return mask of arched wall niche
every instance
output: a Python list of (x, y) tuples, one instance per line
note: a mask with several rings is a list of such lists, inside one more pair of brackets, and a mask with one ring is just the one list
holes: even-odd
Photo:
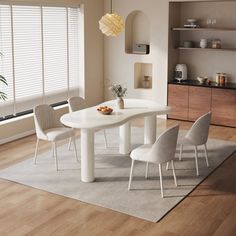
[(133, 54), (133, 45), (136, 44), (146, 44), (150, 46), (150, 23), (148, 18), (142, 11), (138, 10), (132, 12), (127, 16), (125, 24), (125, 52), (129, 54)]

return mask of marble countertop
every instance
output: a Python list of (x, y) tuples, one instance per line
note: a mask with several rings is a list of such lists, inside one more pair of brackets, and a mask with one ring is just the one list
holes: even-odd
[(200, 84), (202, 83), (200, 83), (196, 80), (188, 80), (180, 82), (179, 82), (176, 80), (171, 80), (173, 81), (169, 81), (168, 84), (184, 85), (189, 86), (196, 86), (203, 87), (214, 88), (227, 89), (231, 89), (236, 90), (236, 83), (227, 83), (224, 85), (219, 85), (214, 82), (210, 82), (212, 83), (210, 85), (206, 83)]

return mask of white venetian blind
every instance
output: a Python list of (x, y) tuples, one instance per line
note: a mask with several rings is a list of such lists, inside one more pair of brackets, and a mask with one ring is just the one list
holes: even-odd
[(78, 95), (80, 68), (80, 37), (81, 31), (79, 24), (81, 14), (79, 8), (28, 6), (12, 6), (0, 5), (0, 49), (3, 55), (0, 66), (2, 75), (7, 79), (9, 86), (4, 88), (4, 92), (7, 93), (7, 102), (0, 101), (0, 117), (25, 111), (31, 109), (36, 105), (42, 103), (54, 104), (65, 100), (72, 95)]
[(82, 70), (81, 67), (80, 59), (80, 55), (79, 53), (81, 44), (80, 43), (80, 29), (79, 25), (80, 19), (80, 9), (78, 8), (68, 8), (68, 32), (69, 52), (69, 79), (70, 77), (69, 84), (69, 92), (70, 92), (69, 96), (75, 96), (77, 92), (77, 88), (79, 88), (79, 80), (75, 79), (80, 77), (80, 74)]
[(41, 14), (40, 7), (18, 6), (12, 6), (13, 25), (14, 59), (15, 83), (15, 104), (16, 112), (27, 110), (31, 108), (35, 105), (42, 102), (43, 93), (42, 86), (42, 64), (41, 31)]
[(13, 103), (14, 101), (14, 89), (13, 72), (12, 67), (13, 69), (12, 54), (12, 40), (11, 19), (11, 10), (10, 6), (8, 6), (0, 5), (0, 52), (2, 53), (0, 67), (0, 74), (7, 78), (8, 86), (8, 87), (4, 86), (0, 83), (0, 91), (2, 91), (6, 93), (8, 97), (8, 100), (4, 102), (3, 103), (0, 99), (0, 117), (4, 115), (11, 114), (13, 113), (14, 109)]
[[(55, 102), (59, 99), (60, 100), (66, 100), (67, 96), (67, 49), (67, 13), (66, 8), (59, 8), (43, 7), (43, 19), (44, 51), (45, 90), (45, 94), (47, 99), (51, 103)], [(51, 96), (57, 92), (58, 99), (53, 96)]]

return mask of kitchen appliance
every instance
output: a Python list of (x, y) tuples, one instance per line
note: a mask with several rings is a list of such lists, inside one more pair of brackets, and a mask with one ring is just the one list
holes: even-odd
[(175, 79), (179, 81), (180, 82), (184, 80), (187, 80), (187, 68), (186, 64), (177, 64), (175, 68)]

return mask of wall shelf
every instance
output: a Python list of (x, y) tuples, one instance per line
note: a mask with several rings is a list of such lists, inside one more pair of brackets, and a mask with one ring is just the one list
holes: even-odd
[(179, 27), (181, 28), (175, 27), (177, 28), (172, 28), (173, 31), (236, 31), (236, 28), (187, 28), (181, 27), (183, 28)]
[(127, 54), (136, 55), (147, 55), (149, 54), (141, 53), (137, 53), (131, 52), (127, 52)]
[(179, 47), (175, 49), (182, 50), (201, 50), (202, 51), (206, 50), (213, 51), (236, 51), (236, 48), (222, 48), (218, 49), (210, 48), (191, 48)]
[[(168, 78), (174, 78), (175, 74), (175, 68), (177, 64), (186, 64), (188, 69), (188, 76), (192, 78), (196, 78), (199, 76), (207, 76), (212, 79), (215, 78), (216, 73), (221, 72), (227, 73), (229, 82), (235, 83), (236, 79), (235, 63), (236, 57), (236, 15), (233, 13), (236, 6), (236, 1), (226, 1), (220, 0), (218, 1), (211, 1), (171, 2), (169, 5), (169, 43), (168, 48), (169, 52), (168, 65)], [(197, 19), (200, 26), (199, 28), (185, 28), (183, 25), (187, 23), (186, 19)], [(211, 48), (212, 42), (210, 42), (219, 39), (221, 42), (221, 48)], [(200, 48), (201, 39), (207, 39), (208, 47), (206, 48)], [(184, 47), (186, 41), (192, 42), (191, 48)], [(217, 21), (213, 24), (208, 24), (210, 19), (214, 19)]]

